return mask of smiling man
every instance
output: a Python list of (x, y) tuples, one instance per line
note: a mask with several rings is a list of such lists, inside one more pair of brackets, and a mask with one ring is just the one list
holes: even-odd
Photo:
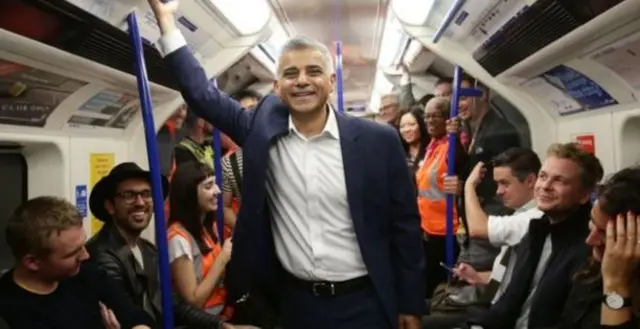
[[(96, 183), (91, 192), (89, 204), (92, 212), (97, 219), (105, 223), (101, 231), (86, 244), (91, 255), (107, 274), (111, 278), (125, 290), (132, 302), (144, 310), (152, 317), (159, 321), (162, 316), (158, 271), (157, 252), (154, 245), (139, 235), (149, 226), (153, 210), (153, 203), (149, 172), (142, 169), (133, 162), (126, 162), (118, 165), (106, 176)], [(174, 303), (175, 325), (196, 329), (217, 328), (222, 325), (220, 319), (215, 316), (176, 299)], [(165, 198), (168, 192), (168, 180), (162, 175), (163, 191)], [(229, 329), (234, 327), (226, 326), (221, 328)]]
[(328, 101), (336, 82), (331, 53), (324, 45), (302, 36), (286, 41), (278, 61), (274, 94), (264, 97), (254, 111), (245, 111), (240, 104), (215, 88), (208, 87), (206, 74), (187, 47), (184, 38), (176, 27), (173, 12), (178, 5), (174, 2), (164, 4), (159, 0), (149, 0), (162, 32), (160, 45), (185, 99), (193, 111), (229, 135), (243, 150), (245, 156), (242, 204), (234, 234), (234, 248), (228, 276), (237, 281), (227, 286), (231, 296), (241, 297), (252, 284), (271, 288), (273, 297), (280, 302), (280, 315), (285, 329), (315, 328), (352, 329), (416, 329), (420, 327), (419, 316), (424, 308), (423, 276), (424, 258), (421, 248), (421, 233), (415, 193), (397, 132), (391, 127), (337, 113)]

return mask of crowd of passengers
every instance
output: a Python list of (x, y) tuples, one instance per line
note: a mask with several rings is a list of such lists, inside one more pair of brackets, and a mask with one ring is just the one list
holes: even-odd
[[(640, 236), (640, 166), (625, 168), (605, 179), (599, 159), (572, 143), (550, 145), (542, 161), (533, 150), (523, 147), (517, 129), (489, 106), (489, 89), (471, 77), (463, 77), (461, 87), (481, 89), (482, 96), (460, 98), (458, 117), (450, 118), (451, 79), (438, 81), (431, 95), (414, 100), (408, 70), (404, 67), (401, 93), (382, 96), (379, 123), (367, 123), (364, 119), (346, 119), (322, 99), (317, 112), (324, 115), (320, 134), (306, 139), (283, 139), (273, 144), (266, 173), (270, 197), (265, 208), (277, 211), (271, 216), (281, 218), (286, 211), (293, 212), (300, 201), (289, 196), (285, 201), (274, 199), (273, 194), (286, 195), (271, 179), (276, 176), (290, 188), (304, 190), (281, 174), (298, 177), (300, 168), (280, 165), (296, 145), (316, 145), (321, 165), (312, 167), (317, 172), (328, 171), (332, 185), (318, 185), (317, 191), (335, 195), (320, 198), (302, 191), (303, 198), (317, 200), (322, 208), (312, 208), (331, 217), (344, 216), (336, 207), (363, 209), (349, 202), (330, 203), (348, 193), (339, 191), (342, 174), (333, 172), (337, 139), (354, 137), (339, 129), (346, 123), (377, 133), (387, 131), (394, 144), (380, 146), (380, 153), (396, 144), (395, 158), (379, 160), (400, 163), (401, 173), (386, 188), (406, 195), (390, 195), (394, 203), (405, 197), (410, 201), (401, 209), (412, 224), (401, 227), (418, 251), (396, 250), (394, 256), (418, 255), (417, 265), (401, 268), (373, 268), (363, 248), (365, 239), (382, 239), (389, 234), (382, 226), (342, 249), (323, 252), (362, 264), (363, 275), (352, 279), (311, 281), (291, 272), (310, 262), (304, 254), (289, 252), (298, 244), (331, 247), (280, 231), (273, 233), (289, 237), (288, 244), (274, 238), (281, 267), (278, 280), (265, 287), (253, 269), (232, 264), (240, 258), (250, 259), (268, 272), (269, 259), (258, 257), (265, 250), (233, 249), (233, 240), (259, 228), (240, 228), (250, 216), (261, 217), (260, 211), (241, 204), (259, 200), (252, 192), (251, 180), (266, 180), (248, 168), (266, 154), (253, 154), (249, 149), (251, 143), (230, 129), (227, 133), (248, 153), (225, 137), (221, 191), (216, 184), (211, 135), (214, 124), (224, 130), (237, 121), (220, 117), (226, 112), (261, 120), (257, 112), (270, 113), (265, 103), (281, 99), (248, 92), (239, 93), (234, 100), (208, 86), (206, 79), (174, 27), (169, 6), (150, 0), (163, 34), (162, 45), (190, 109), (181, 109), (164, 127), (175, 141), (161, 181), (165, 204), (175, 327), (185, 328), (384, 329), (444, 328), (525, 329), (638, 328)], [(0, 278), (0, 327), (38, 329), (107, 328), (160, 328), (163, 319), (158, 271), (159, 256), (154, 245), (140, 236), (150, 223), (154, 207), (149, 173), (133, 162), (118, 164), (92, 188), (89, 200), (90, 211), (105, 226), (87, 242), (82, 218), (74, 205), (64, 199), (48, 196), (35, 197), (19, 206), (8, 220), (6, 238), (17, 264)], [(302, 37), (289, 42), (282, 52), (275, 94), (285, 100), (286, 107), (275, 108), (293, 119), (315, 96), (306, 94), (292, 101), (286, 89), (313, 86), (313, 94), (329, 95), (332, 87), (327, 48)], [(420, 276), (406, 288), (417, 294), (421, 304), (413, 309), (400, 292), (396, 308), (390, 311), (376, 273), (396, 271), (410, 278), (409, 268)], [(447, 197), (454, 196), (453, 232), (456, 236), (453, 268), (447, 267)], [(225, 231), (218, 231), (214, 218), (222, 192)], [(310, 217), (291, 220), (324, 221), (320, 226), (347, 225), (300, 211)], [(251, 285), (247, 294), (230, 293), (247, 276)], [(345, 226), (336, 232), (355, 238), (354, 229)], [(301, 133), (290, 118), (291, 138)], [(449, 161), (455, 161), (455, 175), (447, 175)], [(409, 283), (392, 277), (392, 287)], [(341, 244), (345, 238), (321, 233)], [(449, 147), (455, 147), (456, 159), (449, 159)], [(456, 145), (449, 146), (450, 134), (455, 135)], [(382, 175), (384, 170), (361, 168)], [(381, 191), (368, 191), (370, 199)], [(422, 234), (412, 236), (414, 226)], [(378, 225), (366, 218), (365, 225)], [(381, 258), (389, 252), (379, 249)]]

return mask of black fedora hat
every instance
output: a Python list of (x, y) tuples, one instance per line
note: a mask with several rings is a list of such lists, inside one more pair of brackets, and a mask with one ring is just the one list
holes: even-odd
[[(89, 200), (90, 209), (95, 218), (104, 222), (108, 222), (111, 220), (111, 216), (105, 208), (104, 203), (106, 199), (112, 197), (118, 183), (131, 178), (142, 178), (150, 181), (150, 175), (149, 171), (145, 171), (136, 164), (132, 162), (125, 162), (114, 167), (107, 176), (105, 176), (98, 181), (92, 189)], [(169, 183), (167, 179), (164, 175), (161, 175), (163, 198), (167, 197), (169, 190)]]

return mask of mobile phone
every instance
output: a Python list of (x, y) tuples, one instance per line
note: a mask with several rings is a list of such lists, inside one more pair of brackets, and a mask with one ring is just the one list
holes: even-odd
[(442, 262), (440, 262), (439, 265), (448, 271), (452, 273), (454, 273), (453, 269), (448, 267), (447, 265)]

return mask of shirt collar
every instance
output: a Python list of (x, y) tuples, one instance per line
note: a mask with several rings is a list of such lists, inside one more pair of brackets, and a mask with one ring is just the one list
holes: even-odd
[[(339, 140), (340, 136), (335, 111), (331, 105), (327, 105), (328, 111), (328, 115), (327, 120), (323, 129), (317, 136), (311, 137), (313, 138), (321, 136), (327, 135), (335, 139)], [(289, 131), (294, 133), (297, 135), (306, 139), (295, 127), (292, 120), (291, 116), (289, 116)]]
[(515, 210), (515, 213), (521, 213), (527, 211), (536, 207), (536, 203), (534, 199), (532, 199), (525, 204), (519, 208)]

